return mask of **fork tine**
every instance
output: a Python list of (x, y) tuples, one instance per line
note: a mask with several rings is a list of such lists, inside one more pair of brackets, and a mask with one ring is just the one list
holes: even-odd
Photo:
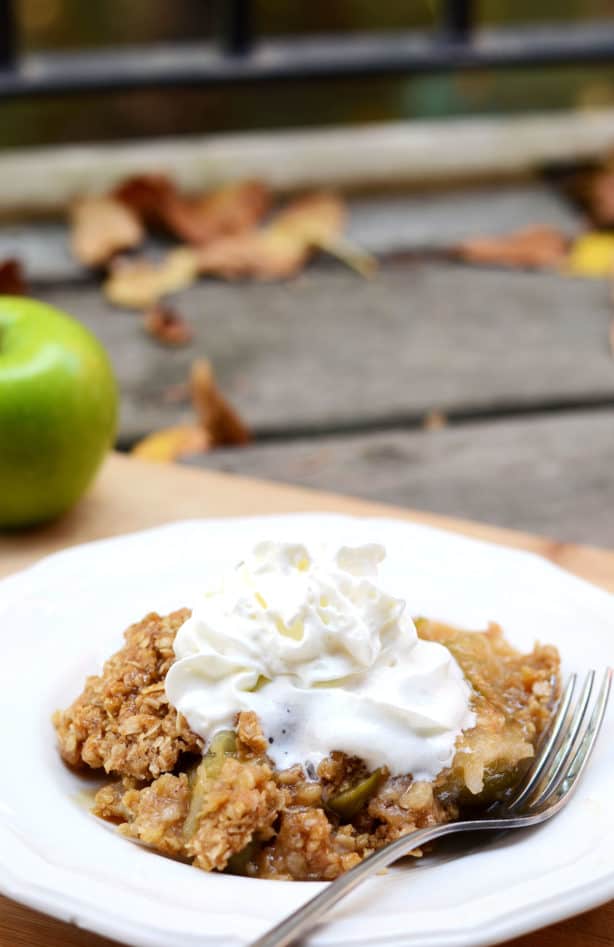
[(509, 811), (515, 811), (520, 808), (539, 784), (546, 769), (552, 761), (560, 745), (561, 737), (577, 682), (577, 674), (571, 674), (558, 704), (557, 711), (533, 762), (525, 777), (520, 783), (514, 796), (507, 807)]
[(611, 668), (606, 668), (602, 684), (594, 706), (592, 714), (576, 753), (567, 772), (559, 782), (559, 786), (563, 785), (563, 792), (559, 794), (561, 798), (567, 796), (571, 793), (581, 777), (593, 751), (605, 716), (611, 692), (614, 675)]
[(573, 761), (578, 753), (587, 731), (584, 725), (586, 721), (595, 679), (595, 670), (588, 673), (581, 695), (574, 709), (570, 722), (551, 767), (544, 775), (541, 786), (537, 789), (537, 794), (532, 796), (528, 801), (529, 810), (538, 807), (554, 794), (565, 778)]

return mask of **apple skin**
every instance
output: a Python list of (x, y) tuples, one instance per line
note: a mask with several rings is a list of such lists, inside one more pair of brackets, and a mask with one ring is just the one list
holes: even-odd
[(118, 400), (117, 386), (107, 354), (96, 338), (79, 322), (51, 306), (29, 298), (0, 296), (0, 528), (26, 526), (54, 518), (73, 505), (90, 483), (115, 438)]

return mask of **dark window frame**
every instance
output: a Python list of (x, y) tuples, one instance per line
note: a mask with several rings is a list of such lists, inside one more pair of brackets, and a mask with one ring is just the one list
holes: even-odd
[(234, 86), (243, 83), (404, 75), (514, 67), (609, 63), (614, 61), (614, 21), (563, 26), (548, 24), (487, 29), (475, 29), (474, 0), (443, 0), (441, 20), (432, 31), (325, 35), (302, 38), (282, 38), (257, 41), (253, 28), (253, 0), (217, 0), (218, 28), (216, 42), (193, 42), (119, 49), (19, 54), (14, 0), (0, 0), (0, 99), (149, 88)]

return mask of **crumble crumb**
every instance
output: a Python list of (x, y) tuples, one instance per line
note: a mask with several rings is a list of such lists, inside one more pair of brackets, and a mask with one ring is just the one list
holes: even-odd
[(147, 844), (166, 854), (177, 855), (184, 854), (183, 826), (188, 813), (190, 801), (190, 790), (187, 776), (183, 773), (178, 776), (163, 774), (148, 787), (141, 789), (129, 789), (123, 796), (121, 805), (129, 817), (129, 822), (120, 825), (120, 831)]
[(196, 830), (186, 843), (185, 848), (188, 855), (194, 857), (194, 864), (206, 870), (225, 868), (231, 856), (240, 852), (257, 836), (262, 841), (274, 835), (272, 827), (281, 808), (282, 798), (268, 765), (249, 761), (241, 762), (232, 758), (227, 758), (218, 777), (211, 780), (197, 819)]
[(164, 617), (152, 612), (140, 622), (129, 627), (125, 633), (126, 644), (106, 662), (101, 675), (88, 678), (83, 692), (66, 711), (56, 711), (53, 718), (63, 759), (70, 765), (104, 769), (107, 773), (133, 776), (139, 779), (150, 779), (172, 770), (184, 752), (201, 753), (203, 743), (189, 728), (184, 718), (175, 711), (166, 698), (164, 680), (169, 667), (174, 660), (173, 642), (177, 630), (189, 616), (189, 610), (183, 609)]
[(354, 830), (346, 826), (340, 846), (336, 845), (336, 834), (324, 811), (316, 808), (288, 811), (282, 815), (280, 829), (272, 845), (263, 850), (258, 873), (260, 877), (297, 880), (332, 880), (342, 873), (360, 862), (362, 855), (355, 848)]
[(246, 756), (262, 757), (265, 755), (267, 747), (267, 741), (263, 734), (259, 720), (256, 714), (252, 711), (244, 711), (238, 714), (236, 731), (239, 747)]

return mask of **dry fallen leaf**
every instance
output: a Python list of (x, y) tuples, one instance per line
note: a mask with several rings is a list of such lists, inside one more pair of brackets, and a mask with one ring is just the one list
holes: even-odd
[(208, 450), (210, 446), (210, 440), (206, 432), (200, 428), (195, 426), (184, 425), (160, 430), (145, 437), (132, 448), (132, 455), (145, 460), (156, 462), (171, 462), (192, 455), (202, 453)]
[(152, 306), (164, 296), (190, 286), (196, 280), (198, 269), (198, 259), (194, 251), (187, 248), (178, 248), (169, 252), (161, 262), (157, 263), (144, 259), (131, 261), (119, 260), (112, 265), (109, 277), (104, 285), (104, 291), (108, 300), (115, 305), (127, 308), (146, 309)]
[(249, 180), (226, 186), (201, 196), (187, 196), (180, 193), (170, 179), (161, 175), (142, 175), (128, 179), (114, 191), (115, 198), (128, 206), (147, 223), (163, 227), (176, 237), (190, 244), (203, 245), (223, 236), (242, 233), (254, 228), (261, 220), (269, 209), (271, 198), (269, 188), (262, 182)]
[(316, 192), (293, 201), (275, 217), (270, 226), (271, 231), (302, 242), (309, 251), (320, 249), (334, 256), (367, 278), (373, 275), (377, 267), (377, 262), (374, 257), (351, 243), (343, 235), (347, 214), (345, 203), (338, 195), (326, 192)]
[(185, 425), (167, 428), (150, 434), (133, 447), (132, 454), (142, 459), (158, 462), (171, 462), (187, 456), (202, 453), (217, 446), (228, 445), (245, 445), (251, 438), (250, 432), (235, 410), (224, 398), (217, 387), (211, 365), (206, 359), (199, 359), (193, 363), (190, 375), (190, 392), (194, 410), (198, 417), (199, 425)]
[(212, 446), (245, 444), (251, 440), (250, 432), (236, 411), (223, 397), (216, 384), (211, 364), (206, 359), (197, 359), (192, 366), (190, 379), (192, 402), (202, 429), (207, 432)]
[(166, 202), (178, 195), (173, 183), (166, 175), (150, 174), (142, 174), (125, 179), (112, 193), (112, 197), (127, 206), (143, 220), (146, 225), (159, 223), (160, 209)]
[(320, 249), (336, 256), (365, 276), (371, 276), (376, 266), (374, 258), (353, 246), (342, 236), (346, 215), (345, 204), (337, 195), (326, 193), (315, 193), (298, 198), (276, 215), (268, 226), (255, 230), (269, 208), (271, 197), (268, 187), (260, 181), (245, 181), (224, 187), (199, 197), (191, 197), (180, 194), (170, 179), (162, 175), (140, 175), (127, 180), (113, 192), (114, 199), (124, 203), (146, 223), (163, 227), (197, 250), (199, 272), (228, 279), (251, 277), (266, 280), (289, 278), (298, 273), (315, 250)]
[(310, 246), (321, 246), (332, 241), (343, 232), (346, 221), (346, 207), (340, 196), (322, 191), (304, 196), (293, 201), (277, 214), (268, 228), (278, 233), (282, 232), (290, 235)]
[(571, 198), (583, 205), (595, 225), (599, 227), (608, 227), (614, 225), (614, 163), (611, 156), (605, 158), (601, 165), (595, 169), (582, 169), (563, 179), (565, 189)]
[(198, 250), (198, 268), (200, 274), (217, 276), (229, 280), (252, 277), (262, 280), (274, 280), (290, 278), (298, 273), (306, 263), (309, 255), (309, 248), (304, 242), (293, 237), (264, 228), (258, 231), (220, 239)]
[(244, 233), (254, 229), (269, 209), (271, 197), (269, 189), (259, 181), (245, 181), (222, 188), (198, 198), (184, 198), (174, 202), (168, 202), (165, 211), (165, 222), (169, 229), (179, 237), (189, 243), (199, 245), (204, 245), (222, 237)]
[(614, 171), (610, 169), (603, 169), (590, 176), (585, 189), (585, 197), (589, 212), (595, 223), (600, 226), (614, 226)]
[(142, 242), (144, 233), (139, 217), (129, 208), (119, 201), (109, 197), (92, 197), (79, 200), (71, 207), (71, 221), (72, 225), (71, 246), (73, 254), (82, 264), (92, 267), (104, 265), (112, 256), (120, 251), (134, 248)]
[(455, 253), (466, 262), (524, 268), (543, 268), (558, 267), (564, 259), (567, 251), (568, 239), (563, 233), (549, 226), (536, 226), (507, 235), (476, 238), (464, 241), (456, 247)]
[[(127, 179), (114, 190), (113, 196), (138, 214), (147, 226), (161, 227), (184, 240), (190, 241), (193, 234), (191, 201), (179, 193), (174, 183), (166, 175), (144, 174)], [(186, 237), (186, 232), (191, 235)]]
[(202, 212), (208, 217), (210, 225), (215, 231), (214, 236), (241, 233), (251, 230), (259, 224), (271, 207), (272, 197), (270, 189), (264, 182), (256, 180), (247, 180), (224, 186), (203, 197), (200, 202)]
[(315, 193), (293, 201), (273, 219), (267, 227), (235, 236), (218, 239), (199, 250), (199, 272), (228, 279), (251, 277), (263, 280), (287, 279), (294, 276), (304, 267), (314, 250), (321, 249), (333, 254), (364, 275), (371, 275), (376, 264), (373, 258), (350, 245), (342, 236), (346, 213), (344, 203), (335, 194)]
[(193, 332), (190, 326), (186, 321), (177, 311), (170, 307), (158, 304), (145, 312), (143, 316), (143, 325), (146, 331), (164, 345), (173, 346), (180, 346), (188, 344), (193, 339)]
[(570, 273), (581, 276), (598, 277), (607, 277), (612, 274), (614, 267), (614, 234), (593, 232), (589, 232), (576, 239), (571, 248), (568, 259), (568, 269)]
[(0, 260), (0, 295), (27, 295), (28, 291), (20, 261), (15, 258), (9, 258), (4, 260)]

